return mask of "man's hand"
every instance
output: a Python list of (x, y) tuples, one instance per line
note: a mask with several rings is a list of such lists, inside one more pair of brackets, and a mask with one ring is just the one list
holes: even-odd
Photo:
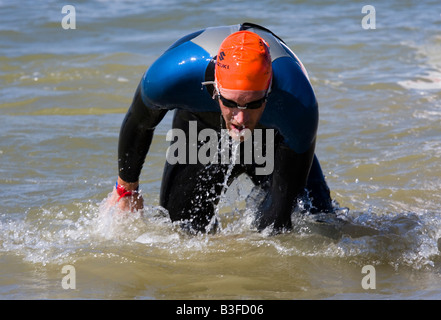
[(137, 192), (139, 184), (138, 182), (128, 183), (124, 181), (118, 177), (117, 186), (118, 184), (118, 189), (114, 187), (111, 195), (108, 200), (108, 204), (112, 206), (117, 205), (121, 211), (129, 211), (133, 212), (137, 210), (143, 209), (143, 198), (141, 194)]

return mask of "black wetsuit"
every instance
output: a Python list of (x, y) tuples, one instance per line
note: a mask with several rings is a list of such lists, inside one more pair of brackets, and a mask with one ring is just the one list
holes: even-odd
[[(255, 224), (258, 230), (271, 226), (275, 232), (291, 228), (291, 215), (298, 199), (308, 194), (311, 201), (310, 212), (329, 212), (333, 210), (330, 193), (315, 153), (315, 146), (318, 121), (318, 105), (306, 71), (300, 61), (281, 39), (268, 30), (256, 25), (246, 23), (238, 25), (204, 29), (186, 36), (176, 42), (153, 63), (144, 75), (136, 91), (135, 96), (121, 127), (118, 151), (119, 175), (126, 182), (138, 182), (145, 158), (150, 146), (155, 128), (169, 110), (175, 110), (173, 127), (185, 131), (189, 148), (189, 121), (197, 121), (197, 132), (207, 128), (216, 130), (219, 134), (225, 126), (217, 101), (212, 99), (213, 86), (201, 83), (214, 80), (214, 63), (219, 46), (225, 37), (241, 29), (255, 32), (265, 39), (270, 47), (273, 69), (273, 79), (268, 101), (257, 128), (275, 130), (274, 167), (270, 175), (256, 174), (257, 163), (246, 164), (242, 161), (229, 171), (231, 165), (220, 162), (216, 164), (189, 163), (188, 159), (182, 163), (171, 164), (166, 160), (160, 196), (160, 205), (167, 209), (172, 221), (181, 221), (193, 231), (204, 231), (213, 216), (224, 186), (225, 177), (228, 171), (228, 184), (241, 174), (246, 173), (254, 183), (265, 191), (265, 195), (257, 210)], [(198, 148), (204, 143), (199, 141)]]

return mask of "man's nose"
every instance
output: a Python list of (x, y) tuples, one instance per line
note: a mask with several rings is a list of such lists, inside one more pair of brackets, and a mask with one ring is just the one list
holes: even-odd
[(235, 111), (234, 118), (234, 119), (236, 122), (241, 124), (246, 122), (247, 118), (248, 118), (246, 110), (242, 110), (237, 108)]

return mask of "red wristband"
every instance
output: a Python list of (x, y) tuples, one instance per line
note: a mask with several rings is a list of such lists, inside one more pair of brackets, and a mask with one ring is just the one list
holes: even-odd
[(119, 197), (117, 201), (118, 203), (121, 198), (126, 197), (132, 196), (135, 193), (133, 192), (137, 192), (137, 190), (130, 191), (126, 190), (123, 186), (119, 185), (116, 181), (116, 190)]

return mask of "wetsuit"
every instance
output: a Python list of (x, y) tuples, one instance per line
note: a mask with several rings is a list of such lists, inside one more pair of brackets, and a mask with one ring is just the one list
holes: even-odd
[[(228, 184), (241, 174), (245, 173), (263, 190), (265, 195), (257, 210), (255, 225), (259, 231), (269, 226), (278, 231), (291, 228), (291, 214), (299, 199), (308, 193), (311, 203), (310, 212), (332, 212), (332, 203), (329, 190), (314, 152), (318, 122), (318, 104), (307, 74), (301, 62), (282, 40), (265, 28), (249, 23), (237, 25), (204, 29), (186, 36), (177, 41), (156, 60), (144, 74), (121, 127), (118, 151), (119, 175), (125, 182), (134, 182), (139, 180), (140, 173), (156, 127), (169, 110), (174, 110), (173, 127), (183, 130), (189, 140), (189, 121), (197, 121), (198, 132), (208, 127), (219, 132), (225, 127), (218, 102), (212, 98), (213, 86), (201, 83), (214, 80), (214, 66), (218, 49), (222, 41), (229, 35), (240, 30), (247, 30), (257, 33), (269, 44), (272, 59), (273, 79), (267, 103), (257, 128), (275, 130), (274, 169), (270, 175), (256, 175), (257, 164), (240, 162), (232, 170), (229, 164), (176, 163), (172, 165), (166, 160), (160, 195), (160, 205), (167, 209), (172, 221), (181, 221), (192, 230), (203, 231), (212, 219), (224, 186), (225, 177), (228, 171)], [(200, 141), (198, 148), (204, 143)]]

